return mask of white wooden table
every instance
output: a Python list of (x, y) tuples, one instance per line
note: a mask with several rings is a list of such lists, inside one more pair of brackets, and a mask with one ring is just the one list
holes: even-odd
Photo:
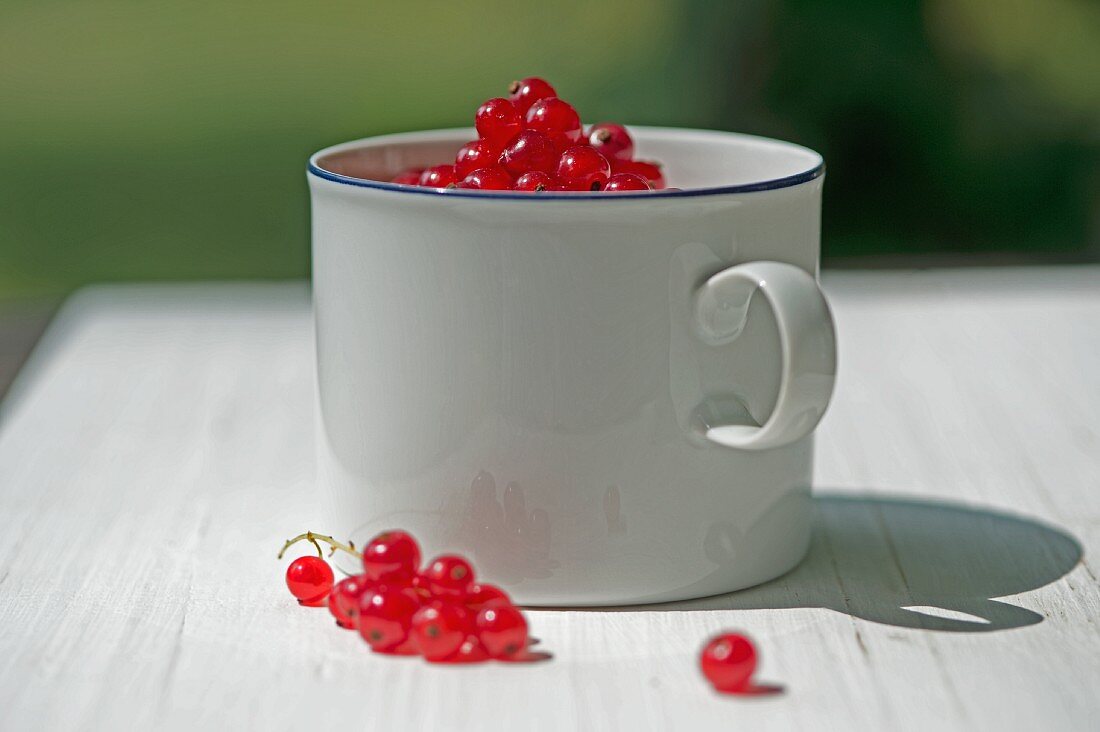
[[(840, 331), (841, 371), (836, 396), (817, 441), (817, 531), (811, 554), (799, 569), (767, 586), (708, 600), (632, 610), (530, 612), (534, 632), (555, 659), (530, 666), (431, 667), (419, 660), (373, 657), (356, 636), (336, 629), (325, 612), (300, 609), (288, 596), (274, 555), (283, 538), (315, 523), (312, 506), (311, 333), (307, 289), (302, 285), (191, 285), (87, 289), (69, 300), (16, 382), (0, 414), (0, 729), (346, 729), (356, 728), (649, 729), (1096, 729), (1100, 715), (1100, 602), (1094, 554), (1100, 549), (1100, 268), (900, 273), (826, 273)], [(785, 687), (781, 695), (746, 699), (716, 697), (695, 671), (696, 650), (710, 633), (727, 628), (745, 629), (763, 654), (759, 678)]]

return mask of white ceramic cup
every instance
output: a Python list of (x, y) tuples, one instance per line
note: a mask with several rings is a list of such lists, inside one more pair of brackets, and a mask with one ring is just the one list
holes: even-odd
[(739, 589), (774, 578), (796, 565), (809, 545), (812, 432), (831, 397), (836, 361), (833, 323), (817, 280), (823, 164), (819, 154), (792, 144), (737, 134), (687, 130), (634, 128), (638, 157), (662, 160), (669, 183), (684, 190), (627, 194), (524, 194), (415, 188), (380, 182), (405, 167), (449, 161), (471, 129), (382, 136), (328, 148), (310, 159), (319, 417), (320, 484), (334, 529), (361, 542), (385, 528), (405, 528), (420, 538), (427, 554), (453, 550), (469, 556), (482, 577), (505, 587), (519, 603), (540, 605), (603, 605), (686, 599)]

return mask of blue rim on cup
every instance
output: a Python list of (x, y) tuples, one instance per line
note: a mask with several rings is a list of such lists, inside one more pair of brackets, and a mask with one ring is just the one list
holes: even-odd
[(557, 192), (524, 193), (461, 189), (443, 189), (408, 185), (347, 175), (327, 170), (322, 163), (323, 159), (362, 148), (383, 146), (389, 143), (443, 142), (450, 135), (456, 140), (476, 138), (476, 131), (459, 128), (384, 135), (361, 139), (328, 147), (309, 156), (308, 173), (322, 179), (347, 185), (397, 193), (460, 198), (507, 200), (556, 200), (561, 201), (683, 198), (769, 191), (795, 186), (817, 179), (825, 174), (825, 164), (820, 154), (803, 146), (769, 138), (739, 133), (689, 129), (630, 126), (630, 130), (640, 132), (642, 137), (689, 134), (700, 137), (737, 139), (803, 153), (811, 160), (811, 166), (793, 173), (776, 178), (729, 184), (645, 192), (623, 192), (619, 193)]

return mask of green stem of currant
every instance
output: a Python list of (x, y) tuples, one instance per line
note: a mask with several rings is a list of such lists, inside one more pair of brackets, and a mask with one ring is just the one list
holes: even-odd
[(317, 541), (323, 542), (330, 545), (329, 558), (339, 549), (357, 558), (362, 558), (361, 553), (356, 550), (353, 542), (349, 540), (346, 544), (335, 539), (331, 536), (318, 534), (310, 530), (286, 541), (276, 558), (281, 559), (289, 547), (301, 541), (308, 541), (315, 547), (320, 557), (324, 557), (323, 551)]

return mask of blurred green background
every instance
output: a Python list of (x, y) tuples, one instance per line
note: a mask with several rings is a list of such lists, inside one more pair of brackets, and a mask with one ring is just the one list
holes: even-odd
[(1100, 241), (1100, 5), (1096, 0), (610, 0), (603, 2), (518, 3), (493, 0), (466, 3), (330, 1), (2, 0), (0, 4), (0, 298), (55, 296), (92, 280), (293, 277), (308, 274), (308, 211), (303, 161), (311, 151), (334, 142), (383, 132), (469, 124), (477, 105), (523, 75), (544, 75), (591, 120), (733, 129), (790, 139), (823, 151), (828, 163), (824, 244), (827, 263), (903, 262), (936, 256), (951, 261), (1076, 261), (1097, 259)]

